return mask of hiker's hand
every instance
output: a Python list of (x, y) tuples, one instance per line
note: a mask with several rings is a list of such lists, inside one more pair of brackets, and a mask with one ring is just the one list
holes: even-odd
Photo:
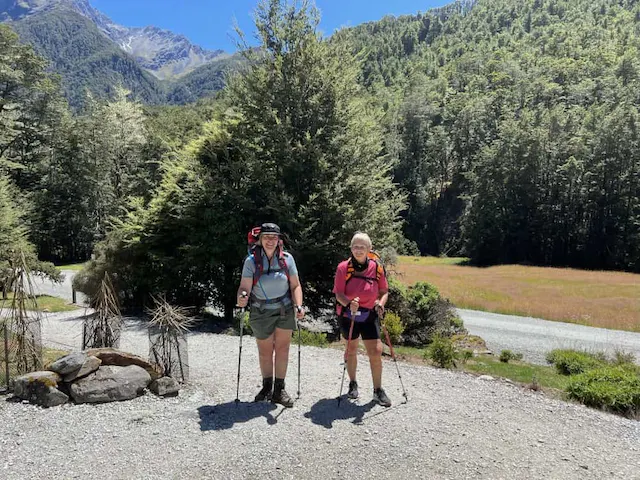
[(304, 306), (300, 305), (296, 305), (296, 318), (300, 320), (304, 318), (306, 312)]
[(246, 292), (242, 292), (242, 293), (239, 297), (238, 295), (237, 303), (238, 307), (243, 308), (245, 308), (247, 306), (249, 298)]
[(357, 312), (359, 308), (359, 297), (355, 297), (357, 298), (352, 299), (350, 303), (350, 308), (353, 315), (355, 315)]
[(380, 300), (376, 300), (374, 307), (375, 310), (378, 316), (378, 317), (382, 318), (385, 310), (383, 305), (378, 301)]

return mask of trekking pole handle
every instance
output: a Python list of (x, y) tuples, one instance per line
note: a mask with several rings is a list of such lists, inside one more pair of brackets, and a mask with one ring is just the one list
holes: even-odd
[[(240, 298), (245, 298), (249, 295), (248, 294), (247, 292), (243, 290), (241, 293)], [(244, 307), (240, 307), (243, 309), (247, 308), (246, 307), (246, 306)]]

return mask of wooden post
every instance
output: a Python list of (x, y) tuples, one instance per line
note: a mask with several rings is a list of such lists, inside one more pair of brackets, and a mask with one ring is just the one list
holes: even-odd
[(9, 388), (10, 382), (9, 353), (9, 343), (8, 324), (7, 326), (8, 320), (5, 320), (3, 325), (4, 337), (4, 349), (5, 371), (5, 380), (7, 391)]

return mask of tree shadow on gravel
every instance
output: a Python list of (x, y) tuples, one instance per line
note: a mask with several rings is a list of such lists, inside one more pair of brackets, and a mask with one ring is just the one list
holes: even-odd
[(217, 405), (205, 405), (198, 408), (198, 412), (200, 417), (200, 431), (219, 430), (231, 429), (235, 423), (244, 423), (259, 417), (265, 417), (269, 425), (273, 425), (277, 423), (277, 419), (282, 412), (275, 416), (271, 412), (277, 409), (276, 405), (269, 402), (237, 402), (233, 401)]
[(346, 420), (353, 419), (351, 423), (358, 424), (363, 423), (364, 415), (372, 409), (376, 404), (373, 400), (368, 403), (360, 405), (347, 400), (346, 395), (342, 397), (339, 407), (337, 398), (326, 398), (321, 400), (314, 404), (309, 412), (305, 413), (305, 417), (310, 419), (315, 424), (329, 428), (333, 428), (333, 422), (337, 420)]

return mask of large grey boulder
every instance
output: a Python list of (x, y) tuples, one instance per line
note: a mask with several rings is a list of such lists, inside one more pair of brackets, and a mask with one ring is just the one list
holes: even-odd
[(149, 373), (143, 368), (136, 365), (130, 365), (125, 367), (113, 366), (102, 366), (86, 377), (80, 379), (71, 384), (70, 389), (71, 395), (76, 403), (100, 403), (133, 399), (142, 394), (151, 381)]
[(180, 388), (178, 382), (174, 378), (166, 376), (153, 381), (148, 388), (154, 393), (159, 396), (166, 397), (177, 396)]
[(61, 378), (57, 373), (49, 371), (36, 371), (17, 377), (14, 384), (14, 396), (45, 407), (51, 407), (63, 404), (69, 400), (68, 396), (56, 388)]
[(58, 359), (48, 366), (48, 369), (59, 374), (63, 376), (71, 373), (80, 369), (87, 360), (87, 355), (82, 352), (74, 352)]
[(102, 362), (99, 358), (92, 356), (88, 356), (85, 361), (80, 368), (64, 376), (64, 382), (68, 383), (85, 376), (97, 370), (100, 366)]

